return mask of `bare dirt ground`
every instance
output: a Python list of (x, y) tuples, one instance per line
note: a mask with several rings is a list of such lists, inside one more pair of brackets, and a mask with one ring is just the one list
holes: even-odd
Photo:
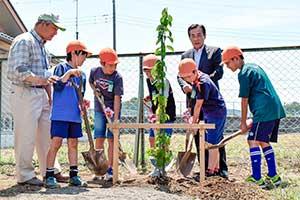
[[(91, 181), (91, 175), (85, 172), (81, 174), (82, 178), (88, 182), (88, 188), (78, 187), (71, 187), (66, 184), (61, 184), (62, 188), (56, 189), (47, 189), (43, 187), (21, 186), (16, 184), (14, 175), (12, 174), (0, 175), (0, 199), (45, 199), (49, 200), (58, 199), (70, 200), (77, 199), (83, 200), (84, 199), (126, 199), (130, 200), (145, 199), (158, 200), (160, 199), (169, 200), (201, 199), (230, 199), (234, 200), (239, 199), (266, 199), (267, 193), (254, 185), (245, 183), (241, 177), (235, 175), (235, 177), (227, 180), (219, 177), (208, 177), (204, 183), (204, 189), (200, 191), (199, 183), (195, 181), (192, 177), (188, 178), (184, 178), (180, 177), (173, 172), (169, 172), (169, 178), (167, 182), (159, 183), (151, 179), (146, 175), (138, 175), (134, 177), (127, 174), (126, 176), (121, 176), (121, 180), (118, 184), (114, 186), (110, 183), (102, 181)], [(236, 168), (239, 172), (232, 171), (231, 173), (242, 173), (238, 166)]]
[[(226, 146), (227, 156), (227, 162), (229, 166), (229, 180), (218, 177), (210, 177), (205, 180), (203, 190), (200, 190), (199, 184), (192, 177), (188, 178), (179, 177), (174, 171), (168, 173), (169, 178), (167, 182), (160, 182), (151, 180), (147, 175), (150, 169), (149, 165), (147, 166), (148, 172), (136, 176), (132, 176), (122, 167), (120, 167), (120, 182), (112, 187), (111, 183), (99, 182), (92, 182), (92, 176), (84, 165), (80, 156), (80, 176), (87, 181), (89, 186), (87, 188), (71, 187), (66, 184), (61, 184), (62, 188), (58, 189), (47, 189), (43, 187), (39, 187), (21, 186), (16, 184), (14, 160), (13, 161), (12, 150), (2, 151), (2, 158), (5, 162), (0, 164), (0, 200), (13, 199), (28, 199), (36, 200), (40, 199), (53, 200), (60, 199), (67, 200), (102, 199), (107, 200), (111, 199), (134, 200), (144, 199), (157, 200), (169, 200), (204, 199), (215, 199), (238, 200), (243, 199), (247, 200), (258, 199), (262, 200), (267, 199), (300, 199), (299, 158), (300, 154), (300, 150), (298, 142), (300, 138), (300, 134), (280, 135), (280, 144), (274, 146), (276, 153), (278, 165), (278, 170), (284, 181), (283, 187), (268, 191), (260, 189), (257, 185), (245, 183), (245, 178), (249, 175), (250, 171), (248, 153), (248, 148), (243, 137), (238, 138), (234, 140)], [(182, 136), (174, 137), (172, 149), (179, 151), (183, 149)], [(59, 159), (62, 164), (64, 174), (68, 174), (68, 166), (65, 151), (61, 151)], [(198, 170), (197, 162), (195, 164), (194, 171)], [(263, 172), (266, 172), (266, 166), (262, 165)], [(88, 148), (84, 145), (83, 150)], [(130, 137), (129, 141), (134, 141)], [(122, 141), (126, 141), (125, 137)]]

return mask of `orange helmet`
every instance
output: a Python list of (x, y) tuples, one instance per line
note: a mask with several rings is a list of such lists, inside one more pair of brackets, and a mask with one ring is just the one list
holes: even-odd
[(227, 47), (223, 50), (222, 55), (222, 63), (225, 63), (232, 59), (232, 58), (237, 57), (241, 55), (243, 55), (243, 53), (239, 47), (235, 46), (231, 46)]
[(181, 60), (179, 64), (179, 76), (183, 78), (188, 76), (192, 75), (195, 70), (197, 70), (195, 61), (193, 59), (189, 58), (184, 58), (186, 59)]
[(109, 64), (115, 64), (119, 63), (118, 56), (115, 50), (110, 48), (104, 48), (100, 51), (99, 56), (99, 57), (101, 61), (106, 63)]
[(84, 43), (83, 43), (78, 40), (76, 40), (69, 42), (69, 43), (66, 48), (66, 53), (69, 53), (73, 51), (79, 51), (79, 50), (83, 51), (87, 53), (87, 57), (92, 55), (91, 51), (87, 50), (87, 49)]
[(152, 54), (149, 54), (143, 57), (143, 69), (146, 70), (144, 69), (149, 69), (151, 70), (154, 66), (156, 62), (158, 59), (156, 55)]

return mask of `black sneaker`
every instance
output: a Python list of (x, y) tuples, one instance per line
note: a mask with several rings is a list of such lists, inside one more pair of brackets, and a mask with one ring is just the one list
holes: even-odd
[(219, 176), (223, 178), (228, 179), (228, 171), (226, 170), (221, 170), (216, 174)]

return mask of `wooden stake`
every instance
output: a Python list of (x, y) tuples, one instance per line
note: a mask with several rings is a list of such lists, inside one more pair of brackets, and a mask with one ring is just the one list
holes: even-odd
[(119, 128), (113, 128), (113, 139), (114, 137), (113, 144), (114, 144), (113, 149), (113, 184), (116, 184), (118, 180), (118, 173), (119, 167), (118, 169), (119, 161), (118, 163), (119, 157)]
[(201, 129), (203, 128), (199, 129), (199, 139), (200, 155), (200, 161), (199, 165), (200, 169), (200, 179), (199, 183), (201, 191), (203, 188), (203, 182), (205, 179), (205, 129)]
[(119, 129), (122, 128), (175, 128), (182, 128), (187, 129), (185, 128), (194, 129), (199, 129), (199, 135), (200, 157), (200, 185), (202, 189), (203, 187), (203, 182), (205, 179), (205, 136), (204, 134), (206, 129), (214, 129), (216, 125), (212, 124), (206, 124), (202, 122), (198, 124), (189, 124), (191, 125), (183, 124), (160, 124), (138, 123), (108, 123), (107, 126), (108, 128), (112, 129), (114, 138), (113, 157), (113, 184), (117, 183), (118, 179), (118, 175), (119, 147)]

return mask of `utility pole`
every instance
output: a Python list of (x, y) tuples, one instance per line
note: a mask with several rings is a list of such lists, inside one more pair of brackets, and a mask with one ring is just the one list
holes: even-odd
[(115, 0), (112, 0), (113, 8), (113, 49), (116, 50), (116, 13), (115, 4)]
[(79, 36), (78, 27), (78, 0), (74, 0), (76, 1), (76, 39), (77, 41)]

